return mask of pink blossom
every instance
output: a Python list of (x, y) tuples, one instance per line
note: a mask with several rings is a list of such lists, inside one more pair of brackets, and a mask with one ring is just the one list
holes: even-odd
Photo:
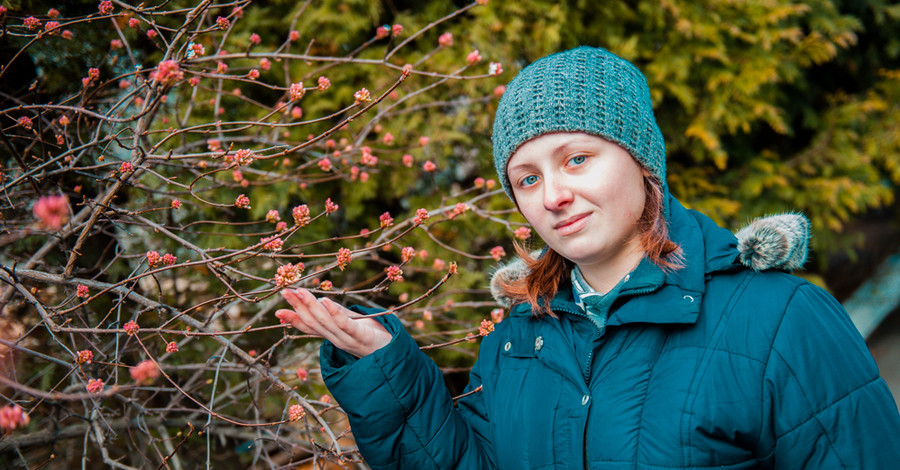
[(218, 74), (222, 74), (226, 73), (228, 69), (228, 65), (224, 62), (218, 61), (217, 64), (216, 71)]
[(289, 421), (298, 421), (304, 417), (306, 413), (302, 406), (297, 404), (298, 405), (292, 405), (289, 409), (288, 416), (289, 414)]
[(371, 167), (376, 165), (379, 159), (371, 153), (371, 149), (367, 146), (361, 148), (362, 153), (360, 163)]
[(248, 149), (240, 149), (235, 152), (234, 159), (235, 163), (240, 166), (245, 166), (251, 164), (258, 156), (252, 150)]
[(56, 9), (54, 8), (50, 8), (47, 13), (47, 16), (51, 18), (56, 18), (60, 16), (60, 12)]
[(138, 27), (140, 23), (138, 19), (136, 18), (130, 18), (128, 21), (128, 26), (132, 28), (138, 28)]
[(7, 431), (11, 431), (17, 428), (23, 428), (27, 426), (30, 421), (29, 417), (22, 408), (14, 404), (0, 408), (0, 429)]
[(243, 8), (237, 6), (233, 8), (232, 13), (235, 18), (242, 18), (244, 13)]
[(229, 28), (230, 24), (230, 20), (224, 17), (220, 16), (218, 16), (215, 21), (218, 28), (223, 30)]
[(213, 152), (216, 152), (222, 150), (221, 144), (219, 140), (217, 139), (208, 139), (206, 143), (207, 143), (208, 149)]
[(332, 290), (333, 286), (333, 285), (332, 281), (328, 280), (327, 280), (320, 282), (319, 289), (326, 291), (328, 291)]
[(482, 57), (477, 49), (471, 52), (467, 55), (466, 60), (469, 65), (472, 65), (482, 60)]
[(349, 249), (345, 248), (340, 248), (337, 255), (337, 267), (343, 271), (347, 265), (351, 262), (352, 258), (352, 253)]
[(294, 101), (300, 100), (304, 96), (305, 92), (302, 81), (298, 83), (294, 83), (290, 86), (289, 91), (291, 100)]
[(492, 321), (496, 324), (501, 322), (503, 320), (504, 316), (504, 310), (501, 308), (498, 308), (494, 309), (490, 312)]
[(200, 82), (200, 78), (195, 76), (196, 77), (191, 77), (188, 81), (189, 85), (192, 87), (196, 87), (199, 83)]
[(293, 119), (299, 119), (303, 116), (303, 112), (302, 108), (298, 106), (294, 106), (291, 110), (291, 115)]
[(403, 272), (399, 266), (394, 265), (389, 267), (385, 269), (387, 279), (393, 282), (403, 282)]
[(295, 265), (290, 263), (277, 267), (276, 274), (274, 279), (277, 286), (282, 287), (286, 287), (300, 280), (300, 276), (305, 267), (302, 262), (299, 262)]
[(261, 38), (258, 34), (254, 33), (252, 33), (249, 38), (249, 42), (252, 44), (256, 45), (260, 44), (261, 40)]
[(365, 88), (361, 88), (361, 89), (354, 93), (354, 99), (357, 104), (371, 101), (371, 95), (369, 91)]
[(429, 215), (427, 210), (423, 208), (421, 208), (417, 210), (416, 215), (413, 221), (415, 225), (419, 225), (421, 224), (429, 218)]
[(424, 147), (428, 145), (430, 141), (430, 138), (427, 136), (420, 136), (419, 141), (419, 145), (422, 147)]
[(70, 122), (69, 118), (65, 115), (61, 115), (58, 121), (61, 126), (67, 126)]
[(299, 379), (305, 381), (308, 377), (308, 371), (301, 367), (296, 369), (296, 374), (298, 378)]
[(426, 309), (425, 311), (424, 309), (423, 316), (424, 320), (428, 321), (432, 321), (433, 319), (433, 312), (430, 310)]
[(479, 332), (481, 336), (486, 336), (490, 333), (494, 331), (494, 324), (491, 320), (483, 319), (479, 328)]
[[(61, 134), (55, 134), (57, 145), (61, 145), (60, 146), (64, 145), (65, 141), (65, 139), (63, 135)], [(65, 161), (69, 162), (68, 158), (70, 157), (65, 157), (68, 159)]]
[(277, 223), (275, 229), (276, 231), (281, 232), (287, 229), (287, 222), (283, 221), (281, 221)]
[(124, 331), (129, 335), (133, 335), (137, 333), (138, 332), (140, 328), (137, 322), (133, 321), (128, 321), (123, 327)]
[(457, 262), (453, 261), (449, 264), (448, 274), (457, 274), (458, 270)]
[(196, 43), (192, 43), (191, 42), (190, 47), (193, 52), (195, 56), (201, 56), (205, 55), (205, 48), (202, 44)]
[(68, 40), (72, 40), (74, 36), (74, 34), (69, 30), (63, 30), (61, 34), (61, 37), (64, 39)]
[(434, 172), (436, 169), (436, 164), (429, 160), (423, 164), (423, 170), (427, 172)]
[(451, 219), (463, 214), (471, 208), (469, 206), (463, 203), (457, 203), (453, 209), (448, 216)]
[(416, 251), (414, 247), (406, 246), (401, 251), (402, 262), (406, 263), (412, 260), (416, 256)]
[(281, 220), (279, 212), (276, 210), (272, 209), (267, 212), (266, 217), (266, 221), (271, 223), (275, 223)]
[(330, 86), (331, 84), (329, 79), (323, 76), (320, 76), (317, 81), (317, 88), (319, 91), (323, 91), (327, 90)]
[(299, 226), (304, 226), (310, 222), (310, 211), (306, 203), (301, 205), (297, 206), (292, 209), (292, 214), (295, 224)]
[(250, 203), (250, 199), (245, 194), (241, 194), (235, 199), (234, 206), (245, 209), (251, 209)]
[(33, 126), (33, 122), (31, 118), (27, 116), (23, 116), (18, 119), (18, 125), (26, 129), (27, 130), (32, 130)]
[(506, 253), (503, 247), (501, 246), (495, 246), (490, 250), (490, 254), (493, 259), (497, 261), (501, 261), (499, 260), (506, 255)]
[(414, 162), (413, 156), (409, 154), (404, 154), (402, 157), (402, 162), (404, 166), (408, 167), (412, 167)]
[(147, 261), (149, 266), (152, 267), (160, 263), (162, 259), (157, 251), (148, 251), (146, 254)]
[(385, 228), (390, 226), (393, 225), (393, 219), (390, 214), (389, 212), (385, 212), (379, 216), (380, 226), (381, 228)]
[(171, 266), (175, 264), (177, 260), (176, 256), (169, 253), (167, 253), (163, 256), (162, 260), (163, 264), (167, 266)]
[(339, 209), (339, 205), (335, 204), (330, 198), (327, 198), (325, 204), (325, 210), (326, 214), (330, 214), (335, 212)]
[(386, 37), (390, 34), (392, 28), (388, 25), (384, 25), (379, 27), (376, 29), (376, 39), (382, 39)]
[(247, 77), (251, 80), (255, 80), (259, 78), (260, 74), (259, 70), (255, 69), (252, 69), (248, 72)]
[(177, 343), (173, 341), (167, 343), (166, 348), (166, 352), (171, 354), (174, 353), (178, 352), (179, 350)]
[(23, 22), (24, 25), (29, 31), (34, 30), (39, 28), (41, 24), (40, 20), (39, 20), (33, 16), (29, 16), (24, 19)]
[(90, 295), (88, 286), (84, 285), (78, 285), (76, 291), (76, 296), (80, 298), (88, 298)]
[(298, 40), (300, 36), (299, 32), (295, 30), (291, 30), (289, 34), (289, 40), (292, 42), (294, 42)]
[(403, 31), (403, 26), (399, 24), (395, 24), (391, 26), (391, 35), (395, 37), (400, 35)]
[(320, 401), (325, 404), (330, 404), (331, 400), (331, 398), (329, 395), (325, 394), (326, 395), (322, 395), (319, 400)]
[(33, 208), (33, 214), (40, 223), (41, 226), (50, 231), (58, 231), (68, 222), (70, 213), (67, 199), (63, 194), (58, 196), (42, 196), (35, 204)]
[(331, 161), (326, 157), (319, 160), (318, 165), (321, 170), (325, 172), (331, 171), (333, 167)]
[(113, 5), (112, 1), (108, 0), (104, 0), (106, 1), (101, 1), (98, 7), (99, 11), (102, 15), (108, 15), (112, 13), (113, 9)]
[(100, 73), (98, 68), (94, 67), (90, 68), (89, 67), (88, 76), (88, 77), (94, 80), (98, 78)]
[(498, 62), (490, 62), (489, 65), (489, 74), (493, 76), (499, 75), (503, 73), (503, 71), (502, 64)]
[(266, 58), (262, 58), (261, 60), (260, 58), (259, 64), (260, 68), (264, 70), (269, 70), (271, 67), (271, 62), (270, 60)]
[(333, 139), (329, 139), (325, 141), (326, 148), (331, 149), (335, 148), (336, 144), (336, 143)]
[(276, 236), (271, 236), (269, 237), (265, 237), (260, 240), (264, 244), (263, 248), (274, 252), (279, 250), (283, 247), (283, 243), (282, 239)]
[(493, 179), (488, 179), (485, 183), (485, 187), (490, 190), (491, 189), (493, 189), (496, 185), (497, 184), (495, 180)]
[(506, 86), (504, 85), (498, 85), (493, 91), (494, 96), (498, 98), (502, 97), (506, 90)]
[(181, 201), (177, 199), (173, 199), (171, 202), (171, 208), (174, 209), (179, 209), (181, 206)]
[(524, 227), (520, 227), (513, 232), (516, 239), (517, 238), (523, 240), (530, 238), (531, 234), (531, 229), (523, 226)]
[(385, 145), (391, 145), (394, 141), (394, 136), (389, 132), (388, 132), (383, 136), (382, 141)]
[[(48, 21), (44, 26), (44, 30), (50, 35), (54, 35), (58, 32), (56, 30), (60, 25), (60, 23), (56, 21)], [(119, 47), (121, 47), (121, 41), (119, 41)]]
[(236, 169), (232, 171), (232, 177), (235, 182), (240, 182), (244, 180), (243, 173), (239, 170)]
[(160, 373), (159, 369), (153, 361), (149, 359), (142, 361), (135, 366), (130, 368), (129, 372), (132, 378), (140, 385), (147, 385), (151, 384), (159, 377)]
[(433, 261), (432, 268), (439, 271), (443, 270), (446, 266), (446, 262), (440, 258), (435, 258)]
[(123, 162), (120, 166), (119, 172), (122, 173), (128, 173), (133, 171), (133, 167), (131, 163), (129, 162)]
[(158, 36), (157, 30), (151, 29), (146, 32), (147, 39), (148, 38), (152, 40)]
[(364, 171), (359, 174), (359, 179), (361, 183), (365, 183), (369, 180), (370, 176), (371, 175), (367, 172)]
[(438, 42), (440, 47), (449, 47), (453, 45), (453, 34), (450, 32), (445, 32), (439, 36)]
[(81, 350), (77, 352), (76, 361), (79, 364), (90, 364), (92, 361), (94, 356), (92, 350)]
[(117, 50), (122, 48), (123, 44), (121, 40), (117, 39), (114, 39), (110, 41), (110, 49), (113, 50)]
[(103, 390), (104, 386), (104, 382), (100, 379), (90, 379), (87, 384), (86, 389), (89, 393), (97, 393)]
[(488, 0), (475, 0), (477, 5), (483, 6), (488, 4)]

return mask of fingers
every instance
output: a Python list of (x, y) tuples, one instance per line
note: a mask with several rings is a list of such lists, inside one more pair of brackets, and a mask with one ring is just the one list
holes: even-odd
[(289, 322), (301, 331), (323, 337), (335, 343), (338, 347), (354, 342), (353, 333), (358, 333), (357, 325), (346, 317), (350, 312), (329, 300), (324, 299), (320, 302), (311, 293), (304, 289), (291, 290), (287, 289), (282, 291), (282, 295), (294, 309), (293, 311), (283, 309), (276, 312), (277, 317)]

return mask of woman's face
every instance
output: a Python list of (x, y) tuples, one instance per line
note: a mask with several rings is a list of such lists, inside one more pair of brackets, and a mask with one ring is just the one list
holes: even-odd
[(649, 175), (627, 151), (618, 145), (596, 136), (583, 133), (561, 133), (543, 134), (523, 144), (510, 158), (507, 168), (508, 177), (518, 206), (523, 215), (548, 245), (558, 253), (578, 265), (582, 270), (619, 268), (631, 269), (644, 253), (638, 243), (639, 232), (637, 223), (642, 214), (645, 201), (644, 177)]

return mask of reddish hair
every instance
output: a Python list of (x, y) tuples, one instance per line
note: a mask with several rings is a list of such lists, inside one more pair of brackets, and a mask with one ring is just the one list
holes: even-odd
[[(542, 256), (536, 258), (523, 246), (516, 242), (514, 246), (517, 254), (525, 263), (529, 273), (523, 278), (510, 280), (501, 278), (499, 286), (514, 303), (528, 302), (532, 307), (532, 311), (537, 316), (549, 315), (555, 317), (549, 306), (550, 301), (557, 293), (561, 284), (568, 280), (574, 264), (549, 247), (545, 251)], [(650, 176), (644, 176), (645, 204), (642, 214), (637, 223), (640, 233), (639, 242), (646, 256), (655, 264), (665, 271), (673, 271), (684, 267), (680, 246), (668, 238), (668, 228), (663, 212), (663, 201), (664, 195), (660, 183)]]

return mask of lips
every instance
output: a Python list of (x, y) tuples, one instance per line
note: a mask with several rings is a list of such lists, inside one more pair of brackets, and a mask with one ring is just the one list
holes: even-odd
[(585, 226), (586, 220), (590, 213), (582, 213), (566, 219), (554, 225), (554, 229), (558, 231), (559, 234), (564, 236), (578, 231)]

